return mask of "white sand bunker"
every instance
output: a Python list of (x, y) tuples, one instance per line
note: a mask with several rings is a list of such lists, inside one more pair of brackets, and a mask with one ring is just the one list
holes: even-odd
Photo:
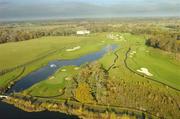
[(53, 75), (52, 77), (48, 78), (51, 80), (55, 78)]
[(79, 46), (75, 47), (71, 49), (70, 49), (65, 50), (69, 52), (77, 50), (81, 48), (82, 47)]
[(71, 77), (66, 77), (65, 79), (66, 81), (70, 81), (71, 79)]
[(63, 72), (64, 72), (68, 71), (65, 69), (60, 70)]
[(150, 73), (147, 68), (141, 68), (140, 70), (136, 70), (139, 72), (144, 74), (148, 76), (152, 76), (154, 75)]
[(136, 51), (132, 51), (133, 52), (129, 53), (133, 55), (136, 54)]
[(131, 59), (135, 53), (136, 55), (136, 51), (132, 51), (129, 56)]
[(132, 58), (134, 56), (131, 55), (128, 57)]
[(59, 89), (59, 93), (62, 93), (64, 91), (61, 89)]
[(79, 67), (75, 67), (74, 70), (79, 70)]
[(50, 67), (52, 68), (57, 67), (55, 64), (51, 64)]

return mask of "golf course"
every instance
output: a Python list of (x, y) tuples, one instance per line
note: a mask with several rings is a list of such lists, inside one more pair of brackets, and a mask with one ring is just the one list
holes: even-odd
[[(180, 92), (180, 63), (178, 60), (174, 59), (172, 55), (160, 50), (149, 47), (145, 45), (146, 35), (134, 35), (129, 33), (109, 32), (103, 33), (95, 33), (85, 36), (58, 36), (44, 37), (27, 41), (7, 43), (0, 45), (0, 53), (0, 68), (1, 72), (0, 79), (0, 90), (3, 95), (8, 88), (12, 89), (8, 92), (11, 96), (4, 101), (22, 109), (28, 111), (38, 111), (46, 109), (51, 111), (56, 110), (62, 112), (66, 112), (67, 108), (71, 110), (71, 114), (80, 115), (94, 112), (86, 110), (89, 109), (105, 112), (104, 111), (108, 109), (112, 111), (108, 112), (112, 115), (116, 112), (121, 112), (126, 111), (126, 116), (131, 112), (136, 113), (133, 115), (129, 115), (129, 117), (137, 117), (138, 115), (148, 117), (156, 118), (167, 117), (180, 117), (179, 112)], [(62, 105), (66, 104), (60, 108), (56, 105)], [(46, 74), (46, 78), (41, 78)], [(114, 44), (114, 48), (110, 47)], [(83, 103), (84, 107), (81, 106)]]
[(0, 119), (180, 119), (180, 6), (180, 0), (80, 0), (0, 0)]

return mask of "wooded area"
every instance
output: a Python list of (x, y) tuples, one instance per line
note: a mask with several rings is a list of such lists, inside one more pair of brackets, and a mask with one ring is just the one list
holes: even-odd
[[(86, 29), (92, 32), (92, 33), (103, 32), (119, 32), (124, 33), (126, 32), (134, 34), (138, 34), (147, 35), (148, 37), (146, 44), (146, 45), (151, 46), (155, 48), (159, 48), (163, 50), (174, 52), (180, 52), (180, 26), (179, 28), (180, 21), (177, 19), (162, 19), (150, 20), (144, 19), (138, 20), (140, 19), (137, 19), (133, 20), (129, 20), (125, 21), (121, 20), (100, 20), (95, 22), (92, 20), (93, 21), (82, 22), (78, 21), (70, 22), (71, 21), (65, 22), (62, 26), (62, 22), (60, 21), (49, 23), (48, 22), (43, 24), (39, 23), (31, 23), (31, 25), (27, 25), (27, 24), (23, 27), (24, 23), (21, 23), (11, 26), (11, 24), (5, 24), (1, 27), (0, 32), (0, 43), (15, 42), (27, 40), (34, 39), (45, 36), (63, 36), (76, 35), (76, 31), (79, 30), (86, 30)], [(176, 23), (174, 24), (172, 26), (172, 23)], [(38, 27), (43, 27), (41, 28)]]

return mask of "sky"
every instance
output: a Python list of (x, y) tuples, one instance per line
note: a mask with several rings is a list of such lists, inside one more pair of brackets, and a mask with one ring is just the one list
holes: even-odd
[(176, 16), (180, 17), (180, 0), (0, 0), (0, 19), (1, 21), (12, 20), (23, 20), (40, 19), (44, 19), (77, 18), (104, 18), (109, 17), (107, 18), (116, 17), (133, 17), (162, 16)]

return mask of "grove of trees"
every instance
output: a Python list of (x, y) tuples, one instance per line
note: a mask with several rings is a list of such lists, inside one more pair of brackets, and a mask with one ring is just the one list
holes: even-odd
[(61, 21), (59, 21), (55, 22), (55, 21), (39, 23), (39, 22), (32, 23), (32, 25), (28, 27), (27, 23), (19, 23), (18, 25), (10, 24), (1, 24), (0, 29), (0, 43), (15, 42), (33, 39), (45, 36), (64, 36), (75, 35), (77, 30), (90, 30), (92, 34), (93, 33), (102, 32), (126, 32), (137, 35), (145, 35), (149, 36), (147, 40), (146, 45), (151, 46), (155, 48), (159, 48), (163, 50), (174, 52), (179, 52), (180, 50), (180, 20), (175, 18), (173, 19), (111, 19), (107, 20), (103, 19), (97, 20), (99, 19), (93, 20), (85, 20), (86, 22), (82, 20), (66, 21), (67, 22)]

